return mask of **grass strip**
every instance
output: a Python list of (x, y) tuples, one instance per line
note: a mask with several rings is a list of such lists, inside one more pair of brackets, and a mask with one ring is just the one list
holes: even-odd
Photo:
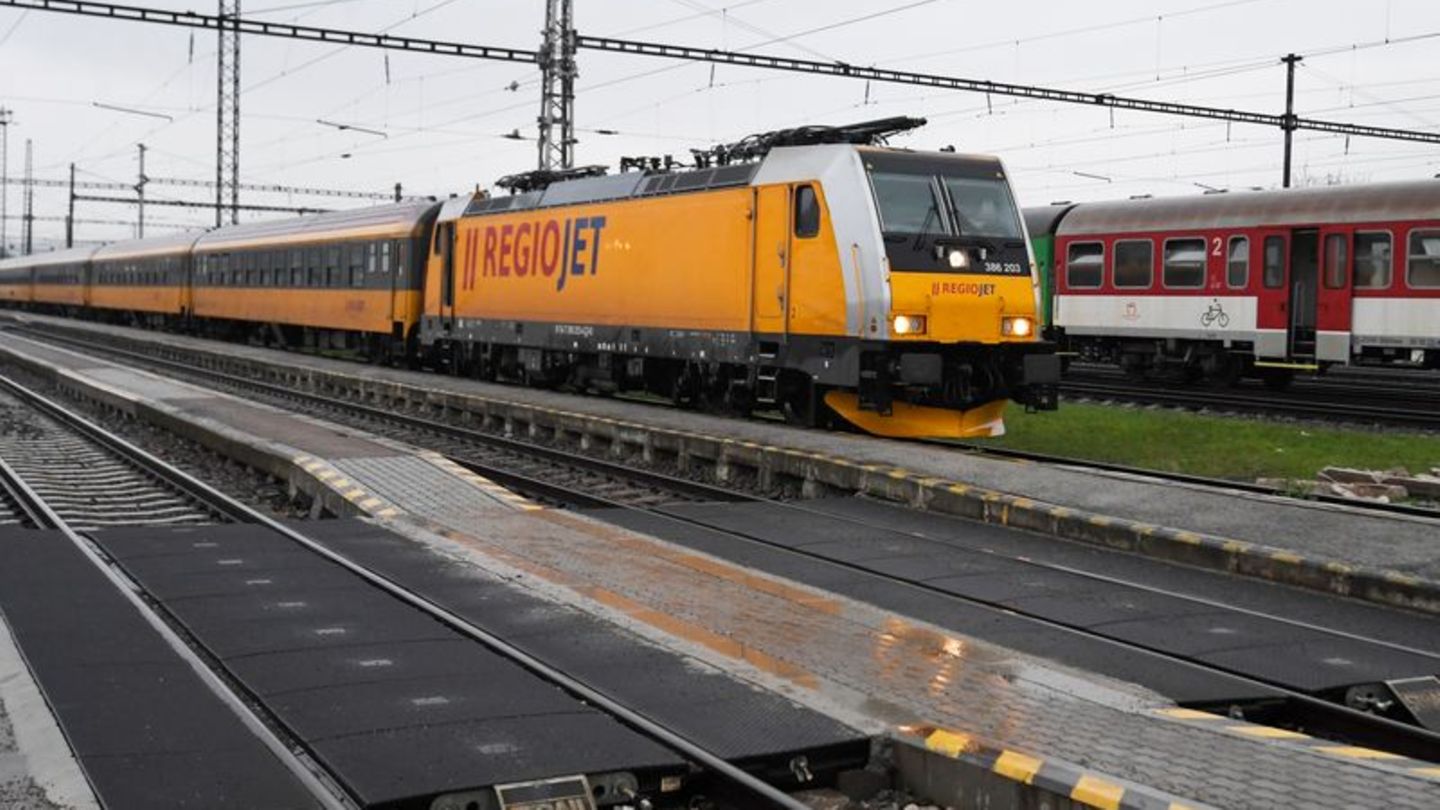
[(1007, 436), (984, 442), (1000, 447), (1166, 471), (1239, 480), (1253, 480), (1257, 478), (1311, 479), (1327, 465), (1379, 470), (1403, 467), (1415, 474), (1440, 467), (1440, 435), (1388, 430), (1278, 423), (1259, 419), (1200, 414), (1171, 410), (1064, 403), (1058, 412), (1028, 414), (1016, 406), (1006, 410)]

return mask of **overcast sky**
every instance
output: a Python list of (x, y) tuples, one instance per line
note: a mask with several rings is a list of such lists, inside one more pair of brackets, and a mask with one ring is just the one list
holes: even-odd
[[(1297, 73), (1297, 112), (1302, 116), (1438, 132), (1440, 123), (1440, 4), (1432, 0), (1110, 0), (1106, 2), (917, 0), (574, 0), (580, 33), (767, 53), (1277, 113), (1283, 111), (1284, 71), (1277, 58), (1291, 51), (1308, 56)], [(1023, 204), (1278, 185), (1282, 137), (1273, 129), (962, 93), (581, 51), (577, 106), (578, 162), (612, 164), (622, 155), (675, 153), (767, 129), (907, 114), (929, 117), (930, 126), (895, 140), (894, 145), (996, 153), (1008, 163)], [(382, 192), (403, 181), (407, 193), (443, 195), (489, 185), (502, 174), (534, 168), (539, 72), (526, 65), (247, 37), (242, 44), (242, 180)], [(213, 179), (215, 171), (215, 36), (201, 31), (0, 8), (0, 105), (11, 111), (9, 176), (22, 174), (25, 139), (33, 139), (36, 177), (63, 178), (74, 161), (81, 179), (135, 182), (138, 142), (147, 144), (150, 177)], [(536, 0), (243, 0), (246, 17), (527, 49), (537, 47), (544, 3)], [(1434, 177), (1440, 170), (1440, 147), (1300, 132), (1296, 138), (1296, 174), (1299, 182), (1357, 182)], [(147, 208), (151, 235), (213, 221), (213, 212)], [(133, 207), (82, 202), (79, 220), (133, 221)], [(242, 201), (277, 205), (352, 206), (356, 201), (246, 194)], [(131, 236), (129, 225), (80, 223), (79, 240), (109, 240)], [(41, 188), (36, 195), (36, 217), (64, 217), (66, 194)], [(214, 11), (214, 0), (125, 0), (158, 8)], [(207, 192), (152, 185), (151, 198), (202, 199)], [(63, 237), (62, 223), (36, 223), (37, 244)], [(173, 117), (173, 121), (98, 108), (96, 102)], [(315, 119), (374, 129), (384, 135), (326, 127)], [(10, 185), (8, 214), (20, 215), (20, 189)], [(15, 244), (21, 225), (11, 220), (5, 233)]]

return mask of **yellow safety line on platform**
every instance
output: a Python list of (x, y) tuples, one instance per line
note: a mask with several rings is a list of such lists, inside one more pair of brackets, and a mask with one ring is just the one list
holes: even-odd
[(1395, 760), (1406, 759), (1402, 755), (1358, 746), (1331, 746), (1317, 746), (1315, 750), (1332, 755), (1356, 759), (1371, 760)]
[(1111, 782), (1092, 775), (1082, 775), (1070, 794), (1071, 799), (1105, 810), (1120, 810), (1122, 800), (1125, 790), (1123, 786)]
[(974, 744), (974, 740), (970, 735), (938, 729), (925, 738), (926, 748), (953, 758), (971, 749)]
[(1152, 710), (1154, 714), (1172, 719), (1206, 725), (1225, 732), (1253, 739), (1270, 741), (1321, 754), (1349, 759), (1385, 763), (1389, 766), (1398, 768), (1408, 775), (1429, 779), (1440, 779), (1440, 767), (1390, 752), (1358, 746), (1343, 745), (1291, 730), (1239, 721), (1203, 711), (1176, 707)]
[[(997, 749), (984, 744), (975, 735), (948, 729), (925, 726), (900, 726), (895, 730), (899, 735), (922, 738), (926, 750), (954, 759), (965, 759), (988, 769), (995, 774), (1021, 784), (1032, 785), (1048, 763), (1045, 759), (1009, 749)], [(1067, 762), (1049, 762), (1050, 771), (1046, 775), (1046, 789), (1064, 795), (1066, 790), (1073, 801), (1104, 810), (1121, 810), (1128, 806), (1164, 807), (1168, 810), (1194, 810), (1190, 805), (1166, 799), (1158, 801), (1142, 787), (1134, 791), (1136, 802), (1127, 805), (1125, 801), (1127, 789), (1124, 785)], [(1185, 717), (1191, 710), (1172, 709), (1160, 713), (1176, 712), (1170, 716)]]
[(1242, 735), (1268, 739), (1311, 739), (1308, 735), (1279, 728), (1259, 725), (1251, 726), (1227, 726), (1228, 730)]
[(1025, 784), (1030, 785), (1043, 764), (1043, 760), (1013, 751), (1006, 750), (997, 759), (992, 769), (995, 773)]
[(527, 498), (512, 491), (437, 453), (427, 452), (422, 454), (432, 463), (480, 489), (491, 497), (504, 502), (522, 511), (542, 511), (544, 507)]
[(360, 509), (376, 517), (388, 519), (400, 514), (400, 510), (392, 506), (386, 506), (382, 509), (376, 509), (385, 505), (384, 500), (346, 478), (328, 462), (308, 455), (300, 455), (292, 458), (293, 463), (313, 476), (332, 491), (354, 504)]

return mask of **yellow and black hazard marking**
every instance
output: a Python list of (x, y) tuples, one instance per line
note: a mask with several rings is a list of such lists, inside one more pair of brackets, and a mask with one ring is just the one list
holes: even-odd
[(535, 511), (544, 510), (543, 506), (488, 479), (439, 454), (426, 452), (423, 456), (435, 465), (481, 490), (487, 495), (505, 504), (522, 511)]
[(901, 735), (922, 740), (926, 749), (952, 759), (961, 760), (999, 776), (1100, 810), (1196, 810), (1200, 805), (1188, 804), (1160, 792), (1125, 783), (1070, 763), (1014, 750), (989, 746), (973, 735), (958, 731), (931, 727), (901, 727)]
[(307, 455), (300, 455), (292, 458), (293, 462), (321, 483), (353, 504), (360, 510), (372, 516), (387, 519), (400, 515), (402, 510), (350, 480), (326, 461)]
[(1246, 738), (1293, 746), (1324, 755), (1352, 761), (1363, 761), (1383, 766), (1415, 777), (1440, 781), (1440, 766), (1394, 753), (1366, 747), (1344, 744), (1285, 729), (1251, 723), (1197, 710), (1182, 708), (1155, 709), (1158, 715)]

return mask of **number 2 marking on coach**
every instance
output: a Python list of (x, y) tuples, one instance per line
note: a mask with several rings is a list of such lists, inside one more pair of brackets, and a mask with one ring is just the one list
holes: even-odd
[(1222, 257), (1222, 241), (1220, 237), (1212, 237), (1212, 244), (1211, 255), (1215, 257)]

